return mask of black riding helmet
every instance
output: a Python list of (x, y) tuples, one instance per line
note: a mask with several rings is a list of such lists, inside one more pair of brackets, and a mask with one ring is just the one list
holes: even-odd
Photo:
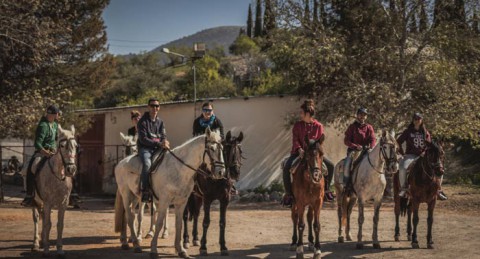
[(366, 108), (362, 107), (360, 107), (357, 111), (356, 115), (357, 113), (357, 115), (361, 113), (363, 113), (367, 115), (368, 115), (368, 110)]

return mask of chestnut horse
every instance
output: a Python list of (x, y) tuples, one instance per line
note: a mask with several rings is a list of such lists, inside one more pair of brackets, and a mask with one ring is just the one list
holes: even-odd
[[(291, 214), (293, 223), (293, 232), (291, 250), (296, 249), (296, 258), (303, 258), (303, 232), (305, 227), (304, 218), (305, 208), (308, 207), (307, 219), (309, 230), (308, 240), (310, 249), (314, 251), (314, 259), (321, 258), (320, 241), (320, 211), (323, 205), (325, 180), (321, 171), (324, 153), (322, 145), (326, 135), (322, 135), (319, 140), (310, 140), (306, 137), (305, 142), (307, 145), (304, 156), (300, 161), (298, 165), (294, 170), (293, 174), (292, 189), (295, 199), (291, 210)], [(315, 233), (315, 241), (312, 231), (312, 220), (313, 222), (313, 229)]]
[[(419, 248), (417, 237), (417, 227), (419, 220), (418, 212), (420, 203), (427, 203), (428, 207), (428, 211), (427, 222), (428, 226), (427, 231), (427, 248), (433, 249), (432, 231), (433, 219), (433, 214), (437, 198), (437, 193), (440, 188), (440, 178), (444, 172), (443, 162), (444, 160), (444, 152), (441, 144), (433, 142), (427, 143), (427, 148), (424, 156), (418, 158), (415, 162), (410, 165), (407, 182), (409, 186), (408, 198), (402, 198), (398, 197), (399, 188), (398, 173), (395, 182), (395, 216), (396, 220), (395, 233), (395, 240), (399, 241), (400, 232), (399, 223), (399, 214), (403, 215), (408, 214), (407, 223), (407, 228), (408, 240), (412, 242), (412, 248)], [(412, 231), (412, 212), (413, 214), (413, 234)]]
[[(195, 192), (190, 195), (184, 214), (184, 241), (183, 245), (186, 250), (189, 246), (188, 220), (193, 220), (192, 234), (193, 238), (193, 246), (200, 245), (198, 237), (198, 219), (202, 205), (204, 203), (204, 209), (203, 232), (200, 250), (200, 255), (207, 255), (207, 233), (210, 222), (210, 211), (211, 203), (215, 200), (220, 200), (220, 239), (221, 255), (228, 255), (228, 251), (225, 240), (226, 217), (226, 213), (230, 198), (233, 184), (232, 180), (238, 180), (240, 175), (240, 169), (242, 161), (242, 154), (241, 143), (244, 137), (242, 132), (236, 137), (231, 135), (230, 130), (226, 135), (226, 137), (222, 144), (224, 148), (224, 157), (226, 173), (226, 177), (219, 179), (208, 178), (202, 175), (198, 174), (196, 178), (196, 183)], [(207, 172), (209, 169), (203, 164), (202, 169)]]

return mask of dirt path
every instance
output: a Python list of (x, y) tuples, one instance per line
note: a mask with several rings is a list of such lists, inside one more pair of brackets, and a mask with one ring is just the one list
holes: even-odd
[[(478, 224), (478, 214), (480, 210), (480, 190), (464, 187), (449, 187), (445, 189), (450, 196), (450, 201), (440, 203), (435, 213), (434, 232), (435, 250), (426, 250), (426, 211), (424, 205), (420, 214), (419, 239), (421, 249), (413, 250), (406, 238), (404, 225), (402, 225), (402, 242), (393, 242), (394, 218), (392, 204), (385, 204), (381, 211), (379, 233), (382, 249), (374, 250), (371, 243), (372, 215), (372, 207), (367, 207), (364, 228), (364, 238), (367, 247), (362, 250), (355, 250), (355, 242), (337, 243), (337, 228), (336, 211), (333, 204), (327, 204), (321, 214), (321, 226), (322, 254), (324, 258), (454, 258), (460, 256), (464, 258), (479, 258), (477, 250), (480, 243), (480, 224)], [(295, 253), (288, 250), (291, 234), (291, 224), (288, 210), (279, 208), (276, 204), (263, 203), (259, 204), (233, 204), (228, 212), (226, 238), (231, 258), (293, 258)], [(67, 258), (149, 258), (149, 239), (142, 242), (144, 253), (135, 255), (132, 251), (121, 251), (118, 236), (113, 230), (113, 199), (85, 198), (82, 210), (69, 210), (66, 215), (66, 221), (64, 233), (64, 248), (67, 253)], [(31, 211), (19, 206), (19, 198), (8, 198), (7, 203), (0, 205), (0, 257), (15, 258), (22, 257), (39, 258), (41, 254), (32, 254), (30, 250), (33, 231)], [(214, 208), (208, 236), (210, 256), (205, 258), (219, 258), (218, 231), (218, 209)], [(175, 258), (173, 246), (174, 232), (172, 213), (170, 217), (170, 238), (159, 241), (160, 258)], [(353, 217), (353, 228), (352, 235), (356, 241), (357, 227), (357, 215), (355, 210)], [(56, 239), (56, 215), (54, 215), (51, 238)], [(192, 247), (188, 250), (191, 256), (198, 256), (198, 247)], [(311, 259), (312, 253), (307, 252), (306, 257)], [(53, 240), (51, 250), (55, 249)]]

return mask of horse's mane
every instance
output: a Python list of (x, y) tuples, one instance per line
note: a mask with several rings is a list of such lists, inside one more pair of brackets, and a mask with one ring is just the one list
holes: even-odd
[[(204, 134), (193, 137), (182, 144), (178, 146), (171, 150), (174, 151), (178, 151), (183, 149), (184, 147), (189, 145), (189, 144), (198, 140), (201, 138), (206, 138), (206, 135)], [(212, 131), (211, 134), (214, 134), (219, 135), (219, 132), (217, 131)]]

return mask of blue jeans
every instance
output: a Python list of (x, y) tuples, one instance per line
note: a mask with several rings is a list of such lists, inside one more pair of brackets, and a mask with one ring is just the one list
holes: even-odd
[(150, 188), (149, 170), (151, 166), (152, 162), (151, 160), (155, 149), (151, 148), (139, 148), (139, 149), (138, 153), (142, 163), (141, 179), (140, 186), (142, 191), (148, 191)]

